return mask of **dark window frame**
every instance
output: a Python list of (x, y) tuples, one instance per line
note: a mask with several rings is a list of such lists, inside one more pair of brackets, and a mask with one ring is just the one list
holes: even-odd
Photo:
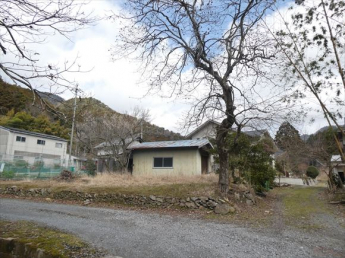
[(26, 142), (26, 137), (20, 136), (16, 136), (16, 141), (19, 142)]
[[(173, 159), (173, 157), (153, 157), (153, 168), (156, 169), (172, 169), (174, 164)], [(165, 166), (165, 162), (163, 161), (166, 159), (171, 159), (171, 162), (170, 161), (169, 164), (171, 163), (171, 165), (172, 166)], [(157, 164), (155, 166), (155, 159), (161, 159), (161, 162), (159, 162), (163, 165), (159, 166), (156, 166)]]
[(45, 140), (37, 139), (37, 144), (40, 145), (45, 145)]

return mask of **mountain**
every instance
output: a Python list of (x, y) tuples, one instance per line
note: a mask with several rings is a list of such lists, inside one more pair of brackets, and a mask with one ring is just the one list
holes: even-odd
[[(5, 117), (8, 112), (12, 110), (14, 114), (23, 111), (34, 117), (45, 116), (51, 121), (54, 122), (59, 121), (59, 123), (67, 129), (70, 130), (72, 122), (74, 102), (74, 98), (66, 100), (57, 95), (46, 92), (38, 92), (39, 96), (56, 108), (56, 110), (62, 114), (61, 116), (43, 110), (37, 97), (34, 101), (33, 92), (28, 89), (6, 83), (0, 77), (0, 116)], [(122, 114), (112, 109), (99, 100), (89, 97), (91, 98), (77, 98), (76, 121), (83, 124), (83, 120), (87, 114), (89, 119), (93, 117), (95, 118), (102, 117), (103, 114), (116, 114), (121, 116)], [(144, 141), (173, 140), (184, 139), (181, 135), (150, 123), (145, 123), (144, 134)]]

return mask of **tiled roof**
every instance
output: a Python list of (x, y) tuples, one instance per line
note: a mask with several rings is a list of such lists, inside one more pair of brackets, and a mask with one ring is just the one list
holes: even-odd
[(206, 139), (201, 139), (197, 140), (187, 140), (167, 141), (147, 142), (139, 143), (134, 145), (129, 148), (132, 149), (149, 149), (168, 148), (186, 148), (195, 147), (200, 148), (206, 145), (210, 145), (212, 147), (211, 143)]
[(0, 129), (3, 129), (12, 133), (22, 134), (27, 135), (29, 135), (41, 138), (50, 139), (54, 140), (67, 142), (67, 140), (53, 135), (51, 135), (40, 133), (29, 131), (26, 130), (9, 127), (6, 127), (0, 126)]

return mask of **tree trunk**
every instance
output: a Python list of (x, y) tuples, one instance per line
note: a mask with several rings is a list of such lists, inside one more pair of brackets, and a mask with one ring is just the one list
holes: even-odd
[(217, 131), (216, 142), (218, 150), (219, 158), (219, 180), (218, 184), (220, 192), (223, 195), (227, 194), (229, 189), (229, 153), (228, 149), (229, 147), (226, 140), (227, 135), (233, 123), (229, 123), (229, 119), (227, 118), (228, 119), (224, 119), (220, 126), (219, 126)]
[(225, 194), (228, 192), (229, 188), (229, 159), (228, 152), (224, 143), (224, 141), (217, 143), (218, 147), (219, 159), (220, 168), (219, 169), (219, 184), (218, 182), (220, 192), (221, 194)]

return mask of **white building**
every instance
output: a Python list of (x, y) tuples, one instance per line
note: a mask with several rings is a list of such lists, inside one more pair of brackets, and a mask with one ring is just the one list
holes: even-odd
[(31, 164), (38, 160), (43, 161), (45, 165), (63, 165), (65, 158), (66, 160), (67, 140), (51, 135), (33, 132), (20, 129), (6, 127), (0, 126), (0, 161), (24, 160)]
[(197, 139), (195, 140), (204, 139), (215, 139), (216, 137), (216, 128), (221, 124), (213, 120), (209, 120), (207, 121), (198, 127), (186, 136), (187, 139)]

